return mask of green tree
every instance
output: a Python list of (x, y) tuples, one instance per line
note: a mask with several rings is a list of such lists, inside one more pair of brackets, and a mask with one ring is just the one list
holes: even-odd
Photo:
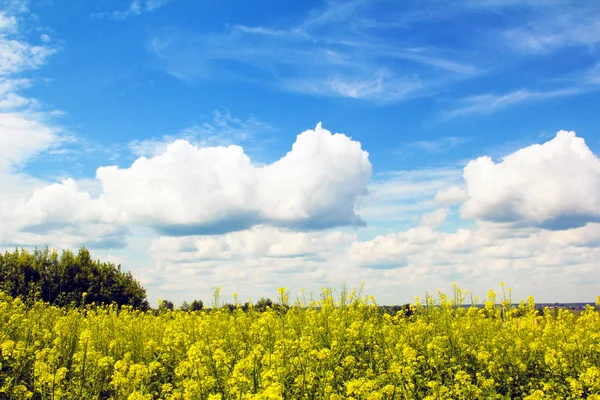
[(115, 303), (119, 305), (127, 305), (144, 310), (148, 309), (149, 305), (146, 298), (146, 291), (133, 277), (130, 272), (123, 272), (120, 265), (93, 260), (90, 252), (85, 248), (81, 248), (76, 256), (71, 250), (64, 250), (60, 256), (56, 250), (43, 249), (36, 249), (32, 252), (22, 249), (0, 255), (0, 290), (14, 297), (20, 297), (29, 301), (40, 298), (45, 301), (62, 306), (69, 305), (98, 304)]
[(159, 310), (163, 311), (166, 310), (174, 310), (174, 304), (172, 301), (166, 300), (162, 300), (159, 305)]
[(198, 311), (202, 310), (204, 306), (202, 300), (195, 300), (190, 304), (189, 311)]

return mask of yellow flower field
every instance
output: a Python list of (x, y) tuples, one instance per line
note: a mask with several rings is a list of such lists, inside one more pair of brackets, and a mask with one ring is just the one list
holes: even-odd
[(493, 291), (482, 307), (460, 307), (466, 294), (457, 289), (452, 301), (442, 295), (436, 302), (429, 299), (395, 315), (382, 312), (372, 299), (355, 292), (334, 296), (325, 289), (317, 300), (300, 299), (289, 303), (286, 293), (281, 289), (278, 305), (264, 312), (216, 307), (209, 311), (163, 311), (158, 314), (114, 307), (59, 308), (40, 302), (28, 307), (20, 300), (0, 294), (0, 398), (16, 399), (346, 399), (600, 399), (600, 313), (590, 306), (578, 317), (565, 309), (538, 315), (532, 300), (512, 308), (508, 299), (498, 306)]

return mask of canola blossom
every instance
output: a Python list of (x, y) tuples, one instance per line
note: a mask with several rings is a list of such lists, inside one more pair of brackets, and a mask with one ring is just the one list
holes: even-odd
[(234, 309), (215, 306), (209, 311), (137, 311), (129, 307), (103, 306), (65, 309), (40, 302), (28, 304), (0, 293), (0, 399), (123, 399), (134, 400), (167, 399), (454, 399), (600, 399), (600, 312), (590, 305), (579, 316), (567, 310), (548, 310), (540, 316), (532, 299), (513, 307), (507, 298), (498, 305), (493, 291), (481, 307), (461, 306), (466, 293), (457, 289), (452, 300), (443, 295), (435, 301), (429, 298), (393, 315), (383, 312), (372, 299), (356, 291), (335, 296), (325, 289), (317, 300), (302, 298), (290, 303), (286, 292), (281, 290), (278, 304), (265, 311)]

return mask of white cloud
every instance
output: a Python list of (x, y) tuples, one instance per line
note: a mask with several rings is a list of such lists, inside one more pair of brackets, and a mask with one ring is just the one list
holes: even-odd
[(421, 226), (436, 226), (441, 224), (445, 222), (450, 210), (446, 208), (439, 208), (432, 212), (424, 215), (421, 219)]
[(461, 208), (462, 218), (487, 220), (501, 222), (515, 222), (557, 229), (583, 225), (590, 221), (600, 220), (600, 161), (587, 146), (582, 138), (576, 137), (574, 132), (559, 131), (554, 139), (541, 145), (535, 145), (524, 148), (503, 158), (501, 162), (495, 163), (488, 157), (481, 157), (469, 163), (464, 170), (464, 177), (468, 198)]
[(118, 215), (111, 214), (101, 199), (94, 199), (86, 192), (80, 190), (76, 181), (72, 179), (67, 179), (62, 182), (51, 184), (35, 190), (30, 198), (14, 211), (15, 218), (21, 219), (21, 225), (26, 227), (52, 225), (80, 225), (97, 222), (111, 223), (115, 221)]
[(207, 299), (215, 286), (220, 285), (226, 294), (237, 292), (244, 298), (249, 294), (256, 300), (261, 296), (273, 296), (273, 287), (281, 286), (283, 280), (289, 289), (297, 291), (303, 286), (313, 289), (315, 284), (326, 283), (327, 274), (340, 266), (335, 261), (344, 253), (344, 249), (357, 237), (352, 234), (330, 231), (297, 232), (286, 229), (263, 226), (256, 226), (251, 229), (222, 235), (177, 237), (161, 237), (152, 241), (151, 252), (157, 268), (148, 277), (163, 298), (167, 297), (179, 301), (193, 297)]
[[(60, 183), (47, 184), (37, 182), (26, 191), (1, 196), (0, 219), (4, 225), (1, 241), (5, 243), (34, 238), (40, 243), (47, 243), (49, 234), (57, 236), (50, 243), (94, 243), (98, 246), (123, 246), (127, 226), (149, 226), (169, 235), (212, 234), (242, 230), (260, 224), (303, 230), (321, 229), (363, 223), (355, 211), (356, 200), (364, 194), (371, 174), (371, 165), (360, 145), (342, 134), (332, 134), (319, 125), (314, 129), (301, 133), (288, 154), (270, 165), (254, 165), (240, 146), (198, 148), (181, 139), (169, 145), (164, 153), (150, 158), (141, 157), (128, 168), (102, 167), (97, 170), (97, 188), (85, 181), (83, 186), (73, 179), (67, 179)], [(4, 170), (11, 174), (29, 159), (59, 144), (62, 139), (55, 131), (43, 125), (12, 114), (0, 114), (0, 149), (8, 149), (0, 157)], [(20, 186), (19, 178), (12, 183)]]
[(161, 237), (152, 241), (151, 252), (157, 268), (147, 277), (152, 284), (153, 293), (177, 301), (194, 298), (209, 299), (214, 286), (221, 285), (225, 294), (237, 292), (242, 296), (273, 296), (275, 287), (284, 286), (296, 293), (302, 287), (312, 290), (325, 286), (336, 287), (345, 282), (352, 286), (364, 283), (366, 292), (375, 294), (380, 303), (393, 304), (409, 301), (428, 290), (449, 289), (452, 281), (482, 297), (502, 280), (515, 289), (515, 299), (534, 294), (538, 301), (588, 301), (595, 298), (597, 286), (600, 282), (596, 267), (600, 259), (600, 224), (592, 223), (580, 228), (558, 231), (551, 231), (538, 228), (518, 228), (505, 224), (478, 222), (471, 229), (459, 228), (451, 232), (440, 232), (427, 225), (379, 236), (369, 240), (358, 240), (356, 235), (332, 231), (295, 232), (285, 229), (263, 226), (223, 235), (176, 237)]
[[(11, 111), (24, 108), (34, 108), (38, 106), (37, 100), (21, 96), (18, 92), (22, 89), (30, 86), (30, 81), (20, 76), (23, 72), (39, 68), (46, 63), (48, 57), (56, 51), (53, 47), (33, 45), (23, 40), (19, 19), (14, 15), (10, 15), (5, 11), (0, 11), (0, 111)], [(7, 5), (7, 9), (13, 9), (19, 12), (23, 12), (22, 5), (16, 3)], [(19, 76), (14, 79), (14, 75)]]
[(0, 171), (0, 181), (6, 188), (10, 188), (10, 192), (0, 194), (0, 245), (50, 246), (60, 248), (74, 248), (84, 245), (94, 248), (119, 248), (125, 245), (127, 229), (116, 223), (118, 215), (107, 207), (101, 199), (92, 198), (90, 194), (81, 190), (77, 182), (71, 179), (58, 183), (49, 184), (22, 174), (12, 172), (8, 173)]
[(438, 191), (435, 196), (435, 202), (441, 205), (446, 206), (452, 205), (456, 204), (461, 203), (467, 199), (467, 195), (464, 189), (457, 186), (452, 186), (450, 188)]
[(24, 107), (37, 105), (37, 100), (23, 97), (16, 93), (20, 90), (30, 86), (30, 80), (22, 78), (18, 79), (8, 79), (0, 77), (0, 111), (7, 111), (24, 108)]
[(25, 118), (23, 115), (15, 113), (0, 113), (0, 170), (13, 169), (22, 165), (33, 156), (60, 143), (60, 138), (56, 130), (37, 121)]
[(301, 92), (313, 92), (317, 94), (346, 97), (357, 99), (366, 99), (386, 101), (396, 101), (401, 100), (421, 89), (423, 85), (418, 79), (407, 77), (399, 79), (384, 71), (383, 70), (371, 77), (364, 79), (352, 79), (350, 80), (337, 77), (329, 80), (324, 87), (312, 86), (307, 85), (305, 88), (298, 86), (297, 90)]
[(74, 248), (84, 245), (94, 248), (118, 248), (124, 246), (127, 230), (122, 226), (115, 223), (117, 216), (103, 204), (102, 200), (92, 198), (88, 193), (81, 190), (81, 186), (70, 178), (60, 183), (49, 183), (31, 177), (26, 174), (0, 170), (0, 182), (7, 190), (0, 194), (0, 246), (48, 246), (60, 248)]
[[(517, 296), (536, 295), (538, 301), (554, 301), (559, 296), (569, 297), (565, 301), (578, 301), (595, 298), (595, 288), (600, 282), (596, 266), (600, 259), (600, 252), (597, 247), (600, 236), (600, 224), (592, 223), (583, 227), (564, 231), (552, 231), (537, 229), (522, 232), (512, 227), (501, 236), (497, 235), (495, 225), (479, 224), (473, 229), (459, 229), (454, 233), (437, 232), (427, 227), (413, 228), (407, 231), (380, 236), (368, 241), (354, 242), (348, 251), (348, 257), (352, 264), (363, 268), (365, 276), (372, 276), (367, 282), (376, 287), (390, 286), (417, 287), (422, 291), (441, 285), (448, 287), (450, 282), (458, 282), (463, 289), (475, 290), (480, 295), (485, 295), (486, 290), (504, 280), (518, 289)], [(563, 287), (564, 292), (554, 293), (547, 291), (551, 287)]]
[(8, 35), (0, 34), (0, 76), (17, 73), (29, 69), (36, 69), (46, 63), (47, 58), (56, 51), (48, 47), (33, 45), (17, 39), (11, 39)]
[(118, 10), (111, 12), (95, 13), (91, 15), (99, 18), (107, 18), (117, 20), (124, 20), (131, 17), (135, 17), (145, 13), (152, 12), (166, 5), (173, 0), (132, 0), (127, 9), (122, 10)]
[(392, 73), (380, 72), (374, 75), (370, 73), (364, 75), (345, 77), (340, 76), (328, 77), (320, 80), (315, 78), (289, 79), (281, 83), (287, 89), (294, 92), (310, 94), (318, 96), (331, 97), (345, 97), (380, 102), (393, 102), (402, 100), (411, 96), (415, 96), (419, 91), (423, 89), (423, 85), (417, 77), (395, 76)]
[(446, 113), (445, 117), (453, 117), (475, 113), (489, 113), (506, 108), (512, 105), (530, 101), (577, 95), (592, 90), (599, 90), (595, 87), (590, 85), (594, 82), (586, 81), (581, 84), (559, 89), (542, 91), (525, 89), (518, 90), (505, 94), (500, 95), (492, 94), (484, 94), (469, 97), (463, 100), (464, 106), (459, 107)]
[(335, 250), (337, 246), (350, 243), (356, 236), (337, 232), (298, 232), (290, 230), (265, 226), (256, 226), (248, 230), (229, 233), (224, 235), (206, 236), (171, 237), (161, 237), (153, 241), (151, 251), (162, 261), (185, 263), (196, 263), (204, 261), (223, 261), (250, 258), (299, 258), (324, 256)]
[(5, 13), (0, 11), (0, 34), (7, 32), (13, 32), (16, 28), (17, 24), (17, 20), (14, 16), (10, 16)]
[(102, 167), (97, 170), (97, 178), (102, 184), (102, 196), (108, 206), (123, 213), (129, 222), (145, 224), (172, 234), (215, 233), (239, 230), (261, 223), (305, 229), (314, 229), (362, 223), (353, 209), (358, 197), (364, 194), (371, 174), (371, 166), (367, 154), (358, 143), (341, 134), (333, 135), (318, 124), (315, 130), (308, 130), (299, 135), (290, 152), (278, 161), (262, 167), (255, 166), (240, 146), (198, 148), (181, 139), (170, 144), (164, 153), (149, 159), (142, 157), (135, 161), (130, 168)]
[(246, 143), (252, 140), (257, 136), (273, 130), (270, 125), (253, 116), (248, 117), (244, 120), (233, 117), (228, 111), (223, 112), (215, 110), (211, 121), (206, 121), (202, 123), (191, 126), (174, 135), (166, 135), (160, 138), (147, 139), (143, 140), (136, 140), (129, 143), (129, 148), (134, 155), (139, 156), (152, 157), (164, 153), (168, 145), (179, 139), (184, 140), (191, 144), (200, 147), (226, 146), (234, 144), (239, 144)]
[(568, 46), (592, 46), (600, 42), (600, 13), (595, 3), (583, 4), (579, 7), (553, 7), (543, 12), (537, 12), (532, 19), (526, 26), (513, 28), (504, 32), (506, 43), (518, 51), (529, 53), (542, 53), (546, 54)]
[(405, 171), (398, 171), (379, 177), (368, 185), (369, 194), (359, 201), (358, 213), (370, 224), (390, 223), (390, 221), (409, 220), (418, 221), (420, 215), (430, 210), (436, 206), (432, 200), (437, 192), (461, 181), (461, 168), (440, 168), (438, 169), (429, 169)]
[(415, 151), (421, 152), (427, 154), (437, 154), (448, 151), (464, 143), (468, 140), (467, 138), (457, 137), (444, 137), (434, 140), (422, 140), (410, 142), (404, 145), (401, 152), (408, 151)]

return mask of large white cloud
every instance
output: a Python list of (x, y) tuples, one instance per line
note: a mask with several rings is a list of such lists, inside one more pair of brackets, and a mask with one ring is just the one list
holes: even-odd
[(366, 186), (372, 173), (367, 151), (362, 150), (360, 144), (341, 134), (332, 134), (319, 125), (313, 130), (307, 130), (299, 135), (290, 152), (278, 161), (266, 166), (255, 166), (240, 146), (198, 148), (181, 139), (169, 145), (163, 154), (150, 158), (139, 158), (129, 168), (103, 167), (98, 169), (97, 178), (102, 184), (102, 197), (109, 207), (125, 214), (127, 222), (150, 225), (165, 233), (177, 235), (213, 233), (221, 233), (244, 229), (260, 223), (293, 228), (311, 229), (362, 223), (354, 209), (357, 198), (366, 192)]
[(487, 220), (497, 222), (516, 222), (553, 229), (561, 229), (585, 225), (587, 222), (600, 220), (600, 161), (587, 146), (582, 138), (576, 137), (574, 132), (560, 131), (554, 139), (541, 145), (535, 145), (524, 148), (503, 158), (501, 162), (495, 163), (490, 157), (482, 157), (468, 163), (464, 170), (464, 179), (466, 183), (467, 199), (461, 210), (463, 218)]
[(183, 140), (175, 141), (162, 154), (149, 158), (141, 157), (128, 168), (102, 167), (97, 170), (96, 191), (69, 178), (59, 183), (32, 182), (25, 174), (16, 174), (14, 167), (25, 163), (28, 159), (60, 142), (60, 137), (50, 128), (17, 115), (5, 114), (0, 116), (0, 127), (5, 126), (0, 139), (7, 151), (0, 151), (0, 163), (5, 169), (4, 180), (14, 186), (13, 190), (0, 196), (0, 220), (3, 226), (0, 241), (5, 244), (23, 243), (30, 239), (40, 245), (79, 245), (87, 243), (108, 246), (123, 247), (128, 229), (138, 226), (149, 226), (167, 235), (216, 234), (243, 230), (261, 224), (299, 230), (323, 229), (336, 226), (362, 224), (354, 208), (358, 197), (365, 193), (371, 173), (371, 165), (360, 144), (341, 134), (332, 134), (320, 125), (299, 135), (290, 152), (271, 165), (254, 165), (240, 146), (216, 147), (197, 147)]
[(102, 199), (92, 198), (89, 193), (82, 191), (76, 181), (68, 179), (60, 183), (49, 184), (29, 177), (23, 174), (13, 174), (0, 173), (0, 183), (4, 183), (14, 191), (0, 196), (0, 245), (24, 245), (49, 246), (63, 248), (72, 248), (84, 245), (96, 248), (119, 248), (125, 246), (127, 229), (118, 222), (118, 214), (106, 206)]
[(430, 213), (424, 215), (421, 219), (421, 226), (436, 226), (441, 224), (445, 222), (450, 210), (446, 208), (439, 208)]
[(248, 230), (221, 235), (177, 237), (162, 237), (152, 241), (151, 252), (158, 268), (148, 276), (153, 285), (153, 289), (172, 300), (180, 301), (197, 297), (209, 299), (214, 286), (221, 285), (225, 294), (239, 292), (243, 299), (246, 294), (274, 296), (274, 287), (284, 286), (296, 293), (303, 287), (313, 291), (320, 286), (338, 287), (345, 282), (352, 286), (364, 283), (366, 292), (375, 294), (380, 302), (390, 304), (410, 301), (417, 295), (442, 288), (449, 289), (452, 282), (481, 296), (502, 281), (515, 288), (515, 300), (534, 294), (539, 301), (590, 301), (596, 297), (600, 277), (597, 266), (600, 261), (600, 224), (592, 223), (580, 228), (558, 231), (545, 230), (540, 228), (516, 228), (510, 225), (481, 222), (470, 228), (459, 228), (449, 232), (438, 231), (428, 227), (419, 227), (361, 240), (355, 235), (331, 231), (295, 232), (279, 228), (258, 226)]
[(466, 200), (467, 196), (466, 197), (466, 192), (462, 189), (456, 186), (453, 186), (447, 189), (441, 190), (436, 194), (435, 199), (436, 203), (441, 205), (446, 206), (457, 204), (462, 202)]
[(312, 232), (299, 232), (286, 229), (264, 226), (259, 225), (247, 230), (220, 235), (205, 236), (169, 237), (163, 236), (153, 241), (151, 250), (155, 256), (163, 261), (183, 263), (197, 263), (205, 261), (227, 261), (252, 258), (299, 258), (325, 256), (335, 250), (337, 246), (349, 244), (357, 236), (337, 231), (331, 232), (322, 231)]
[[(583, 227), (557, 231), (534, 228), (516, 228), (512, 226), (483, 222), (470, 229), (460, 228), (453, 232), (439, 232), (427, 227), (421, 227), (377, 237), (371, 240), (354, 242), (347, 252), (348, 265), (360, 268), (360, 275), (373, 287), (398, 286), (415, 293), (441, 285), (447, 289), (451, 282), (457, 282), (465, 289), (474, 290), (480, 295), (485, 295), (486, 291), (504, 281), (517, 289), (517, 296), (535, 295), (539, 301), (557, 301), (558, 297), (566, 301), (591, 301), (596, 297), (600, 278), (597, 265), (600, 261), (600, 223), (590, 223)], [(350, 268), (347, 275), (358, 274)], [(335, 276), (328, 277), (335, 282)], [(384, 292), (384, 298), (391, 298)]]

